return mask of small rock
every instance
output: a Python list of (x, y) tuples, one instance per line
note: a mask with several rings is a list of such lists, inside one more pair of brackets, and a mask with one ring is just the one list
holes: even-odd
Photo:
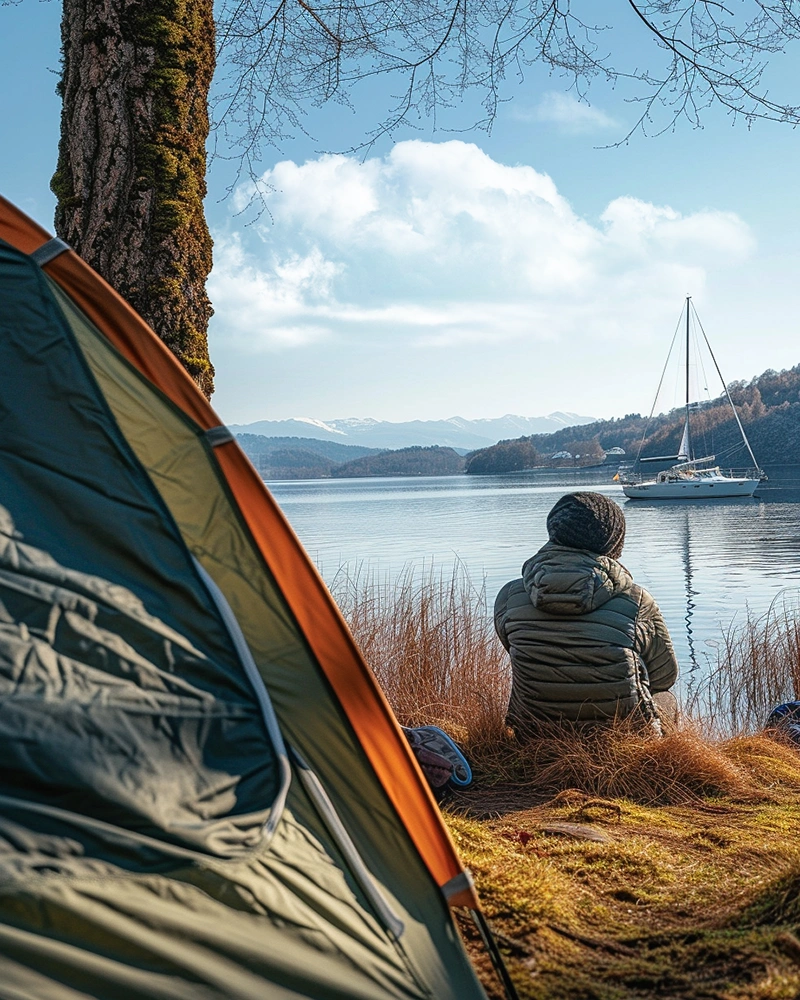
[(540, 827), (542, 832), (601, 843), (609, 843), (614, 840), (606, 833), (594, 827), (582, 824), (566, 823), (551, 823)]

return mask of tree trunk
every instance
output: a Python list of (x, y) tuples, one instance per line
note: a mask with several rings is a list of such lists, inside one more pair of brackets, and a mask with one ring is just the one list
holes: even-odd
[(58, 198), (55, 230), (129, 302), (168, 345), (207, 396), (213, 392), (213, 370), (208, 357), (207, 329), (212, 310), (204, 287), (212, 262), (212, 244), (204, 216), (208, 95), (215, 62), (213, 0), (64, 0), (62, 25), (63, 73), (60, 87), (63, 103), (58, 165), (50, 186)]

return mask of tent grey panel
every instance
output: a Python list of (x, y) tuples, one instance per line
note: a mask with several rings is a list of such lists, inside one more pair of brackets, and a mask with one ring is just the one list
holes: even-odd
[[(187, 417), (145, 381), (67, 299), (63, 293), (55, 293), (117, 421), (174, 517), (190, 550), (219, 584), (232, 606), (272, 698), (284, 735), (317, 772), (381, 889), (404, 914), (408, 949), (416, 961), (434, 945), (440, 958), (429, 965), (428, 977), (438, 976), (437, 963), (446, 957), (450, 977), (463, 974), (459, 995), (466, 997), (477, 987), (442, 897), (392, 808), (299, 631), (291, 611), (268, 570), (259, 559), (221, 481), (209, 441)], [(443, 980), (437, 988), (445, 997), (448, 984)]]
[[(0, 581), (5, 607), (1, 616), (29, 632), (27, 655), (5, 642), (8, 693), (2, 703), (12, 766), (0, 778), (0, 788), (13, 787), (34, 800), (49, 801), (51, 784), (98, 818), (138, 815), (147, 830), (146, 811), (158, 816), (151, 829), (193, 847), (234, 852), (254, 846), (278, 785), (275, 753), (235, 650), (174, 523), (111, 416), (39, 269), (13, 250), (0, 246), (0, 272), (15, 292), (0, 314), (0, 368), (5, 374), (0, 402)], [(182, 796), (164, 795), (144, 804), (146, 779), (170, 773), (169, 792), (182, 788)], [(249, 763), (231, 756), (231, 728), (236, 725), (236, 745), (247, 746)], [(57, 770), (47, 785), (44, 760)], [(14, 740), (15, 726), (26, 738)]]

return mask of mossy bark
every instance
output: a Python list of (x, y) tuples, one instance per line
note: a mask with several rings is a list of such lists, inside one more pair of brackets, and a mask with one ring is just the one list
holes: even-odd
[(61, 86), (63, 105), (58, 165), (50, 186), (57, 196), (56, 231), (130, 303), (168, 345), (207, 396), (212, 394), (214, 372), (208, 356), (207, 329), (212, 310), (204, 287), (212, 264), (212, 243), (204, 216), (208, 95), (215, 62), (213, 0), (64, 0), (62, 25), (63, 71)]

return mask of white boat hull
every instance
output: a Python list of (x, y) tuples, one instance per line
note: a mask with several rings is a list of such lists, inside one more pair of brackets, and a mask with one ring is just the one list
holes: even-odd
[(707, 477), (701, 481), (689, 479), (682, 481), (658, 482), (654, 480), (634, 484), (628, 483), (622, 485), (624, 494), (630, 499), (663, 500), (681, 500), (714, 499), (737, 497), (752, 497), (759, 484), (759, 480), (750, 478), (732, 478), (721, 476), (712, 479)]

